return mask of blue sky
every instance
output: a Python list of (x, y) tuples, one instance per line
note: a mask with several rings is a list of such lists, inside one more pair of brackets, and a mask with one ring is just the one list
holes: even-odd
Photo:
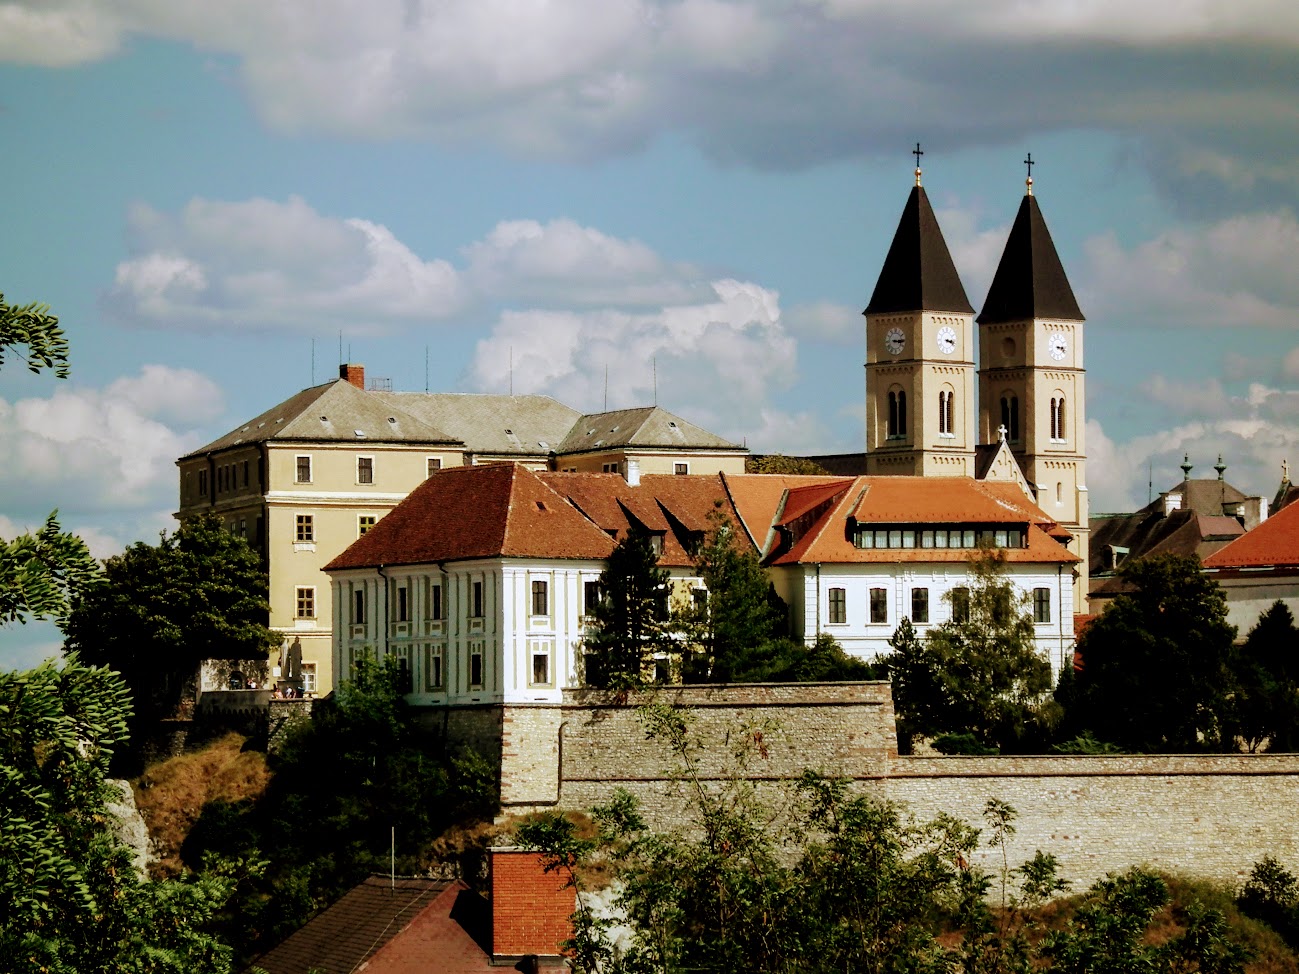
[[(925, 181), (973, 304), (980, 307), (1023, 188), (1025, 153), (1035, 157), (1035, 190), (1087, 318), (1089, 482), (1093, 511), (1130, 509), (1178, 478), (1183, 451), (1205, 476), (1221, 451), (1236, 486), (1271, 496), (1284, 458), (1299, 463), (1299, 222), (1299, 115), (1299, 8), (1284, 3), (823, 0), (366, 0), (115, 0), (0, 0), (0, 290), (10, 302), (48, 301), (74, 341), (72, 378), (31, 377), (10, 365), (0, 378), (0, 535), (37, 524), (52, 507), (103, 556), (167, 527), (175, 501), (174, 458), (308, 384), (335, 376), (340, 352), (407, 390), (433, 390), (508, 391), (544, 392), (584, 409), (612, 407), (649, 402), (656, 365), (659, 404), (760, 451), (829, 452), (863, 448), (863, 332), (861, 316), (912, 180), (911, 146), (923, 143)], [(25, 664), (55, 645), (48, 628), (0, 629), (0, 663)]]

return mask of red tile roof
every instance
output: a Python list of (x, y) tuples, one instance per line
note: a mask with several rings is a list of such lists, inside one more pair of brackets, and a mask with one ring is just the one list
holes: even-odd
[(1288, 566), (1299, 566), (1299, 504), (1289, 504), (1251, 530), (1222, 547), (1204, 559), (1204, 567), (1217, 569), (1245, 567)]
[(435, 473), (357, 541), (325, 567), (326, 571), (382, 565), (419, 564), (492, 557), (531, 557), (561, 559), (603, 560), (615, 547), (609, 536), (546, 484), (536, 473), (516, 463), (447, 468)]
[[(269, 974), (305, 974), (309, 971), (353, 972), (384, 945), (407, 930), (414, 920), (436, 903), (450, 904), (446, 894), (465, 888), (463, 884), (419, 878), (398, 878), (394, 884), (386, 877), (374, 876), (364, 881), (279, 944), (253, 962), (253, 969), (260, 968)], [(490, 967), (463, 968), (463, 970), (486, 970)]]

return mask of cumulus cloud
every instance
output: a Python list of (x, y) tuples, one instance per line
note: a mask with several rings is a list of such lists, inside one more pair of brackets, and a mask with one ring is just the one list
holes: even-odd
[(1299, 391), (1252, 383), (1240, 394), (1229, 394), (1216, 379), (1189, 391), (1157, 375), (1141, 390), (1151, 402), (1179, 410), (1182, 420), (1162, 429), (1118, 441), (1092, 419), (1087, 425), (1088, 478), (1093, 512), (1134, 510), (1145, 504), (1153, 487), (1154, 495), (1180, 481), (1182, 473), (1179, 467), (1186, 455), (1194, 466), (1192, 477), (1216, 477), (1213, 467), (1220, 455), (1227, 467), (1225, 479), (1239, 489), (1271, 499), (1279, 482), (1282, 461), (1299, 462)]
[(29, 526), (40, 522), (52, 507), (60, 507), (68, 524), (68, 514), (83, 515), (99, 512), (153, 510), (174, 503), (175, 458), (202, 444), (192, 425), (218, 416), (223, 405), (220, 391), (210, 380), (192, 371), (151, 365), (102, 389), (60, 386), (49, 397), (0, 402), (0, 452), (7, 460), (0, 468), (0, 509)]
[(1253, 326), (1292, 327), (1299, 314), (1299, 278), (1293, 272), (1299, 261), (1299, 223), (1289, 209), (1272, 212), (1244, 214), (1204, 226), (1177, 226), (1132, 248), (1124, 247), (1112, 234), (1094, 238), (1087, 243), (1088, 266), (1084, 280), (1089, 304), (1096, 308), (1096, 316), (1110, 316), (1140, 324), (1234, 328)]
[(798, 336), (838, 344), (860, 346), (864, 339), (864, 321), (861, 314), (861, 309), (830, 302), (816, 302), (811, 304), (797, 305), (789, 308), (785, 316), (790, 331)]
[(322, 215), (297, 196), (283, 202), (261, 199), (231, 202), (194, 199), (175, 215), (161, 212), (141, 203), (132, 207), (127, 218), (132, 256), (119, 264), (105, 304), (116, 317), (127, 321), (175, 327), (315, 328), (347, 325), (353, 331), (445, 316), (461, 308), (464, 292), (457, 272), (446, 260), (421, 260), (385, 227), (363, 219), (338, 219)]
[(708, 299), (644, 310), (611, 307), (579, 311), (507, 311), (500, 316), (490, 337), (478, 343), (470, 372), (474, 387), (493, 390), (505, 388), (511, 358), (516, 392), (547, 393), (586, 410), (603, 409), (607, 374), (609, 409), (651, 403), (657, 387), (658, 399), (697, 422), (726, 436), (743, 436), (760, 424), (755, 422), (773, 390), (786, 387), (793, 378), (795, 343), (782, 324), (777, 294), (754, 283), (723, 279), (707, 282)]
[(561, 4), (504, 0), (233, 0), (220, 4), (179, 4), (169, 0), (10, 0), (0, 3), (0, 59), (59, 66), (105, 57), (133, 36), (162, 37), (228, 55), (237, 63), (245, 92), (266, 122), (282, 130), (322, 132), (369, 138), (429, 137), (451, 144), (486, 142), (527, 154), (582, 158), (635, 149), (666, 133), (683, 133), (715, 156), (765, 166), (799, 166), (890, 150), (923, 131), (952, 149), (1015, 138), (1026, 133), (1091, 128), (1131, 136), (1148, 144), (1151, 164), (1171, 180), (1209, 178), (1230, 189), (1255, 189), (1260, 182), (1299, 189), (1288, 148), (1299, 139), (1293, 108), (1299, 88), (1292, 62), (1299, 43), (1299, 11), (1284, 0), (1165, 0), (1148, 4), (941, 0), (921, 4), (882, 0), (569, 0)]

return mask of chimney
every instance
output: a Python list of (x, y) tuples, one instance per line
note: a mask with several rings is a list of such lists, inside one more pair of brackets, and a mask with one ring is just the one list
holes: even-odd
[(559, 871), (544, 872), (542, 853), (494, 846), (489, 852), (492, 928), (492, 954), (494, 960), (526, 958), (530, 955), (555, 958), (561, 955), (561, 943), (572, 936), (571, 916), (575, 909), (575, 890), (565, 885), (566, 879)]
[(363, 391), (365, 390), (365, 370), (363, 365), (355, 364), (342, 364), (339, 368), (340, 378), (347, 380), (350, 384)]
[(626, 458), (626, 481), (629, 486), (639, 486), (640, 482), (640, 469), (638, 459)]

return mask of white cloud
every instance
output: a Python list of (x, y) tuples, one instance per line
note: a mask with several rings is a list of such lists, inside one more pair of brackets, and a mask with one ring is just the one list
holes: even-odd
[(1299, 277), (1293, 271), (1299, 264), (1299, 222), (1288, 208), (1272, 212), (1240, 215), (1204, 226), (1177, 226), (1133, 248), (1124, 248), (1112, 234), (1093, 239), (1086, 246), (1089, 264), (1084, 277), (1089, 306), (1095, 307), (1094, 317), (1122, 318), (1135, 324), (1182, 325), (1227, 328), (1247, 326), (1292, 327), (1299, 318)]
[(138, 375), (121, 378), (103, 390), (62, 386), (47, 397), (0, 402), (0, 454), (8, 459), (0, 468), (0, 509), (30, 525), (43, 519), (51, 508), (63, 508), (65, 525), (69, 514), (83, 515), (95, 511), (153, 509), (174, 502), (176, 458), (201, 444), (191, 425), (217, 416), (221, 409), (221, 395), (214, 383), (197, 373), (160, 366), (143, 366)]
[(1109, 436), (1097, 421), (1089, 420), (1086, 431), (1088, 480), (1092, 512), (1132, 511), (1144, 505), (1149, 497), (1181, 481), (1180, 465), (1188, 454), (1196, 478), (1216, 477), (1214, 466), (1220, 455), (1227, 467), (1224, 478), (1239, 489), (1271, 499), (1279, 483), (1282, 461), (1299, 462), (1299, 390), (1274, 388), (1256, 382), (1242, 395), (1229, 395), (1215, 379), (1196, 389), (1181, 390), (1162, 376), (1155, 376), (1142, 390), (1153, 402), (1178, 410), (1184, 419), (1165, 429), (1119, 441)]
[(481, 390), (505, 389), (512, 348), (515, 392), (548, 393), (585, 410), (603, 409), (607, 368), (609, 409), (652, 402), (657, 371), (657, 399), (697, 423), (729, 437), (753, 434), (771, 391), (791, 382), (796, 345), (782, 325), (777, 294), (752, 283), (726, 279), (709, 282), (710, 300), (649, 310), (606, 308), (587, 311), (509, 311), (501, 315), (490, 337), (478, 342), (470, 379)]
[(133, 256), (119, 264), (106, 306), (118, 317), (132, 322), (172, 327), (205, 328), (218, 321), (227, 327), (263, 328), (314, 328), (345, 325), (354, 331), (446, 316), (461, 307), (464, 292), (457, 271), (445, 260), (422, 261), (384, 227), (362, 219), (336, 219), (318, 214), (298, 196), (283, 203), (264, 199), (230, 202), (193, 199), (178, 215), (165, 214), (137, 203), (127, 215)]
[(818, 302), (810, 304), (793, 306), (784, 314), (789, 331), (802, 337), (839, 344), (860, 346), (864, 339), (864, 320), (861, 314), (861, 309), (829, 302)]
[(1164, 146), (1187, 176), (1202, 174), (1238, 189), (1263, 180), (1299, 187), (1287, 150), (1299, 130), (1293, 111), (1299, 80), (1290, 68), (1299, 44), (1299, 8), (1285, 0), (1165, 0), (1151, 3), (996, 0), (790, 0), (781, 4), (744, 0), (375, 0), (236, 0), (204, 4), (157, 0), (0, 0), (0, 59), (62, 66), (108, 56), (132, 36), (161, 37), (230, 56), (238, 65), (244, 89), (263, 118), (280, 130), (323, 132), (370, 138), (429, 137), (448, 143), (486, 142), (526, 153), (583, 158), (641, 147), (667, 132), (685, 133), (718, 157), (769, 166), (804, 165), (897, 146), (920, 130), (956, 149), (1035, 132), (1090, 128), (1130, 135)]

